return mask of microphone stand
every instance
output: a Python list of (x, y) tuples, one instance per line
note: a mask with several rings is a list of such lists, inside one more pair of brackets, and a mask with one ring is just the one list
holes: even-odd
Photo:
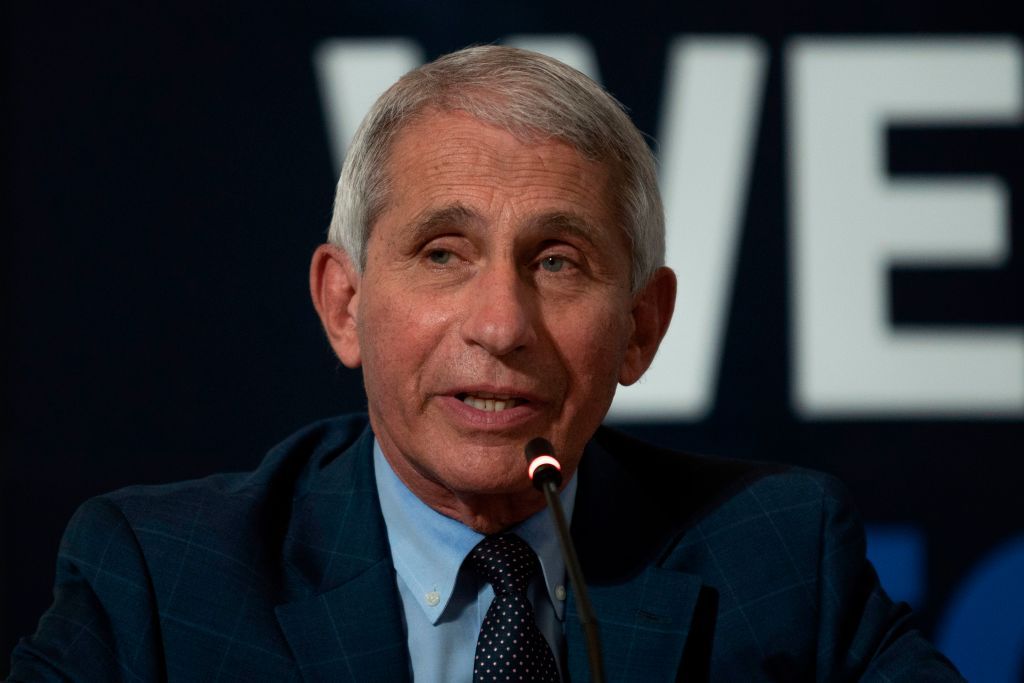
[(542, 491), (553, 517), (563, 557), (577, 605), (578, 616), (586, 641), (589, 665), (592, 679), (595, 683), (604, 683), (603, 662), (597, 620), (588, 597), (582, 571), (557, 490), (562, 480), (560, 467), (553, 455), (553, 446), (545, 439), (539, 437), (530, 441), (526, 447), (526, 456), (530, 464), (530, 477), (535, 487)]

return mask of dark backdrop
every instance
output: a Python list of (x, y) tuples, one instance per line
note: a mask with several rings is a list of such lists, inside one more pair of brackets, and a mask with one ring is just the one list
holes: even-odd
[[(985, 655), (961, 643), (955, 657), (979, 679), (1021, 674), (1023, 581), (1024, 506), (1021, 502), (1023, 415), (803, 420), (793, 408), (784, 145), (784, 46), (795, 35), (1023, 34), (1024, 25), (1000, 3), (887, 2), (838, 7), (833, 3), (733, 4), (546, 2), (326, 2), (9, 4), (4, 11), (3, 162), (3, 417), (0, 520), (2, 524), (0, 652), (30, 631), (49, 602), (58, 537), (75, 507), (90, 496), (132, 483), (163, 482), (253, 467), (272, 444), (311, 419), (364, 406), (359, 375), (339, 367), (323, 338), (307, 295), (307, 263), (328, 224), (335, 172), (311, 54), (320, 42), (331, 37), (405, 36), (419, 42), (428, 58), (476, 42), (492, 42), (511, 34), (576, 33), (593, 46), (605, 85), (630, 108), (641, 129), (656, 134), (667, 45), (679, 33), (756, 35), (768, 48), (769, 64), (714, 402), (708, 416), (684, 422), (637, 422), (627, 426), (643, 436), (692, 450), (795, 463), (839, 474), (851, 487), (877, 540), (872, 549), (893, 579), (893, 592), (916, 602), (922, 627), (946, 646), (967, 630), (985, 635)], [(889, 171), (998, 173), (1011, 191), (1012, 254), (1007, 265), (989, 272), (945, 270), (892, 275), (893, 321), (1022, 325), (1022, 127), (928, 132), (891, 131)]]

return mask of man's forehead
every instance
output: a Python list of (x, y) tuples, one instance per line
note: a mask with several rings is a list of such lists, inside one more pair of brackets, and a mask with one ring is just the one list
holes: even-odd
[[(514, 192), (521, 205), (539, 205), (555, 220), (556, 214), (563, 213), (562, 223), (588, 223), (587, 214), (609, 214), (614, 208), (613, 176), (607, 164), (586, 158), (568, 143), (553, 137), (519, 137), (500, 127), (478, 119), (464, 112), (434, 112), (406, 125), (393, 140), (385, 166), (392, 206), (397, 202), (411, 200), (421, 204), (414, 210), (430, 214), (419, 217), (421, 222), (432, 220), (465, 221), (471, 217), (473, 199), (486, 200), (491, 190)], [(452, 201), (460, 196), (464, 198), (463, 207)]]
[[(582, 157), (592, 161), (600, 160), (590, 151), (586, 151), (567, 137), (528, 124), (512, 116), (504, 116), (494, 113), (503, 107), (485, 107), (479, 112), (453, 105), (427, 104), (417, 109), (414, 113), (407, 115), (401, 124), (391, 132), (392, 141), (406, 134), (420, 132), (429, 136), (431, 127), (442, 124), (446, 121), (457, 120), (503, 131), (525, 145), (532, 145), (548, 142), (558, 142), (570, 147)], [(505, 106), (509, 107), (522, 106), (514, 102), (507, 102)]]
[(397, 147), (407, 148), (437, 143), (439, 139), (456, 136), (461, 133), (474, 137), (499, 135), (506, 138), (507, 144), (524, 149), (539, 149), (547, 146), (561, 147), (602, 176), (617, 177), (616, 166), (610, 159), (598, 158), (581, 149), (573, 141), (552, 133), (512, 122), (493, 121), (462, 109), (442, 109), (435, 106), (427, 106), (408, 118), (402, 125), (392, 132), (384, 165), (391, 166), (396, 160), (395, 151)]

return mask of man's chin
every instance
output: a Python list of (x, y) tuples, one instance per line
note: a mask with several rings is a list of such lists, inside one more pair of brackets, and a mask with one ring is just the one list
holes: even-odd
[(499, 533), (519, 523), (543, 509), (545, 502), (543, 495), (532, 487), (511, 489), (506, 487), (486, 487), (480, 486), (457, 494), (455, 503), (450, 511), (440, 511), (480, 533), (487, 534)]
[(527, 474), (524, 460), (523, 472), (510, 475), (506, 473), (496, 474), (490, 477), (476, 473), (468, 473), (464, 476), (453, 474), (445, 479), (446, 485), (459, 499), (482, 498), (507, 498), (511, 500), (541, 496), (532, 486)]

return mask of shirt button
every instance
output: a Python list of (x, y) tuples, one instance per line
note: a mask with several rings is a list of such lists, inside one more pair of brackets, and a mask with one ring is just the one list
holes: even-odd
[(432, 607), (438, 605), (440, 601), (440, 596), (439, 592), (435, 591), (431, 591), (426, 594), (425, 598), (428, 605)]
[(562, 601), (566, 600), (566, 588), (562, 585), (558, 585), (555, 589), (555, 596), (557, 600)]

